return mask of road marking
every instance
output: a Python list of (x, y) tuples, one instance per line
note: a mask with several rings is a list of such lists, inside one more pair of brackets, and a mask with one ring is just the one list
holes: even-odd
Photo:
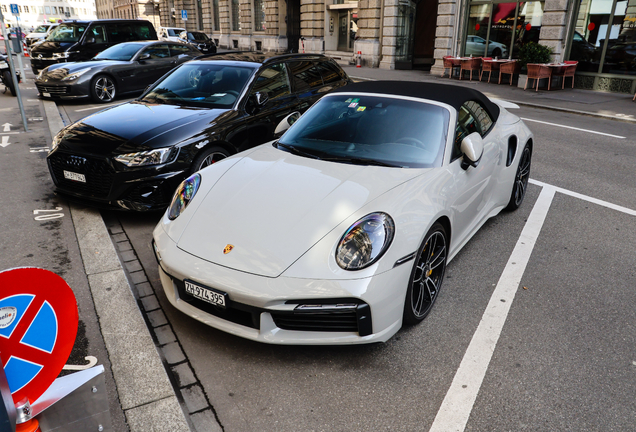
[(481, 386), (517, 290), (557, 189), (545, 184), (532, 210), (495, 289), (479, 324), (432, 425), (430, 432), (460, 432), (464, 430)]
[(94, 107), (85, 108), (77, 110), (74, 111), (76, 112), (81, 112), (86, 111), (99, 109), (117, 105), (119, 104), (117, 102), (116, 104), (102, 105)]
[(576, 130), (589, 133), (607, 136), (616, 138), (621, 139), (627, 138), (623, 136), (614, 135), (596, 131), (589, 130), (563, 125), (547, 122), (532, 119), (526, 118), (520, 118), (524, 121), (527, 121), (539, 123), (558, 127)]
[(0, 135), (16, 135), (21, 133), (22, 132), (17, 132), (17, 131), (15, 132), (0, 132)]
[(9, 140), (9, 136), (5, 135), (3, 137), (2, 135), (2, 140), (0, 144), (3, 148), (8, 146), (9, 144), (10, 146)]
[(76, 371), (89, 369), (97, 364), (97, 358), (93, 356), (87, 356), (86, 355), (85, 360), (89, 362), (88, 364), (84, 365), (73, 365), (67, 364), (63, 366), (64, 371), (65, 370), (76, 370)]
[(545, 187), (550, 187), (554, 188), (557, 192), (577, 198), (586, 201), (618, 211), (624, 213), (634, 216), (636, 216), (636, 210), (620, 206), (598, 199), (591, 197), (572, 191), (547, 184), (536, 180), (530, 179), (529, 182), (538, 186)]
[(13, 124), (11, 124), (7, 122), (8, 123), (6, 123), (2, 125), (3, 127), (3, 132), (9, 132), (12, 125)]

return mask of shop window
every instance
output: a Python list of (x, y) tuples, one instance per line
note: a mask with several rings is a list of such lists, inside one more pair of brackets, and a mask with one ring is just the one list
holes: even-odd
[(602, 68), (602, 72), (616, 74), (625, 74), (636, 75), (636, 0), (630, 0), (628, 1), (617, 1), (611, 26), (608, 25), (608, 41), (607, 48)]

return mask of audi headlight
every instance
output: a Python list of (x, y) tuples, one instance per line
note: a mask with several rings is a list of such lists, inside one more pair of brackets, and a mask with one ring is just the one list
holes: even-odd
[(392, 218), (387, 213), (377, 212), (365, 216), (354, 223), (345, 233), (342, 237), (336, 250), (336, 260), (339, 266), (345, 270), (359, 270), (368, 267), (377, 261), (387, 250), (393, 239), (395, 230), (395, 226)]
[(135, 167), (155, 165), (166, 163), (171, 157), (172, 146), (168, 148), (164, 148), (140, 152), (126, 154), (120, 155), (115, 157), (115, 160), (129, 167)]
[(74, 80), (76, 79), (90, 70), (90, 68), (87, 68), (71, 74), (70, 74), (63, 78), (62, 81), (69, 81)]
[(57, 146), (59, 145), (63, 138), (63, 134), (59, 133), (55, 135), (52, 141), (51, 148), (51, 152), (56, 149)]
[(80, 51), (74, 52), (66, 51), (68, 52), (54, 53), (53, 54), (53, 58), (62, 58), (66, 59), (75, 54), (78, 54), (79, 52)]
[(183, 211), (194, 197), (201, 183), (201, 174), (195, 173), (182, 182), (177, 189), (168, 209), (168, 218), (172, 220), (176, 219)]

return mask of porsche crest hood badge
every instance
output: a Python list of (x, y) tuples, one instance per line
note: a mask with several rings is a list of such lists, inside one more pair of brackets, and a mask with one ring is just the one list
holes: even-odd
[(225, 254), (227, 254), (233, 250), (234, 246), (235, 245), (227, 244), (224, 249), (223, 252)]

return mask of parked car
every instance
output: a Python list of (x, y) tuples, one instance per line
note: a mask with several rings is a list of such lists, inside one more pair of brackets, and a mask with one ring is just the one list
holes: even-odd
[(26, 37), (26, 42), (29, 49), (35, 44), (44, 40), (50, 33), (58, 24), (49, 23), (51, 24), (42, 24), (35, 28), (33, 32), (29, 33)]
[[(468, 35), (466, 39), (465, 55), (469, 55), (484, 56), (486, 48), (486, 40), (476, 35)], [(489, 41), (487, 54), (491, 57), (495, 57), (504, 58), (508, 56), (508, 49), (506, 45), (493, 41)]]
[(351, 84), (326, 95), (296, 121), (280, 139), (226, 159), (191, 175), (178, 187), (171, 204), (153, 232), (153, 246), (159, 265), (159, 274), (167, 299), (180, 311), (208, 325), (251, 340), (277, 344), (356, 344), (386, 341), (405, 324), (418, 324), (428, 315), (439, 295), (447, 264), (488, 219), (504, 209), (516, 210), (524, 199), (530, 171), (533, 135), (520, 119), (503, 108), (514, 105), (501, 101), (495, 103), (474, 89), (433, 83), (386, 81)]
[(179, 36), (182, 32), (187, 31), (183, 28), (175, 27), (160, 27), (158, 32), (160, 40), (168, 40), (178, 42), (180, 41), (180, 36)]
[(324, 94), (350, 82), (345, 72), (332, 60), (324, 56), (304, 54), (283, 55), (236, 53), (201, 58), (184, 63), (157, 82), (137, 100), (110, 108), (85, 118), (63, 129), (53, 140), (52, 150), (48, 156), (48, 165), (58, 193), (100, 206), (141, 211), (166, 208), (175, 189), (183, 179), (192, 173), (221, 159), (272, 139), (275, 127), (282, 118), (294, 111), (303, 112)]
[(73, 99), (91, 97), (96, 102), (110, 102), (119, 94), (143, 91), (147, 87), (169, 71), (180, 64), (200, 56), (201, 52), (190, 46), (180, 43), (161, 41), (141, 41), (120, 43), (105, 50), (89, 61), (83, 62), (56, 64), (46, 67), (38, 76), (35, 83), (42, 98)]
[(184, 42), (190, 44), (205, 54), (217, 52), (217, 48), (213, 40), (208, 37), (205, 33), (201, 32), (196, 32), (184, 31), (179, 34), (179, 39)]
[(89, 60), (99, 53), (112, 46), (122, 42), (145, 40), (158, 40), (157, 35), (154, 28), (150, 22), (145, 20), (129, 20), (111, 19), (109, 20), (81, 21), (77, 20), (63, 22), (56, 27), (47, 37), (45, 41), (33, 47), (31, 51), (31, 64), (33, 73), (37, 75), (39, 71), (52, 64), (66, 62), (84, 61)]

